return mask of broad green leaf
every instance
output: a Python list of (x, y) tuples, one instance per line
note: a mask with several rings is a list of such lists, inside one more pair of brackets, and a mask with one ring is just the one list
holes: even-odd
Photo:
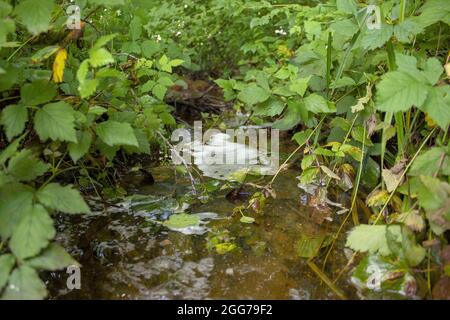
[(47, 207), (64, 213), (76, 214), (85, 213), (90, 213), (90, 210), (86, 203), (78, 191), (74, 189), (70, 186), (62, 186), (57, 183), (50, 183), (43, 188), (37, 192), (37, 197), (38, 201)]
[(424, 2), (423, 6), (418, 11), (422, 14), (418, 18), (419, 23), (425, 27), (435, 23), (441, 21), (450, 26), (450, 9), (448, 6), (448, 0), (429, 0)]
[(397, 71), (386, 73), (382, 78), (382, 81), (377, 85), (376, 104), (377, 109), (381, 111), (390, 112), (406, 111), (414, 105), (418, 107), (421, 107), (427, 97), (429, 86), (408, 73)]
[(409, 43), (413, 40), (414, 36), (420, 33), (424, 30), (424, 27), (411, 18), (408, 18), (394, 26), (394, 34), (397, 39), (401, 42), (405, 43)]
[(78, 131), (77, 133), (77, 137), (78, 143), (70, 142), (68, 145), (69, 154), (73, 162), (75, 163), (86, 154), (89, 150), (91, 145), (92, 139), (91, 134), (87, 131)]
[(336, 3), (338, 10), (346, 13), (350, 13), (355, 14), (357, 10), (357, 6), (355, 1), (353, 0), (337, 0)]
[(310, 135), (311, 135), (312, 131), (311, 129), (307, 129), (307, 130), (300, 132), (295, 133), (293, 137), (291, 138), (294, 140), (300, 145), (302, 145), (306, 142)]
[(126, 145), (138, 147), (138, 142), (134, 133), (133, 129), (130, 124), (126, 123), (122, 123), (110, 120), (97, 124), (96, 131), (97, 134), (103, 142), (110, 146), (117, 146)]
[(265, 116), (272, 117), (278, 115), (282, 113), (284, 109), (286, 104), (282, 100), (274, 98), (269, 98), (268, 100), (254, 107), (254, 115), (258, 116)]
[(54, 271), (62, 269), (72, 265), (79, 266), (79, 263), (72, 258), (65, 250), (64, 248), (57, 244), (51, 243), (47, 248), (43, 250), (39, 256), (26, 260), (26, 265), (33, 267), (34, 269), (43, 270)]
[(291, 83), (289, 87), (290, 90), (294, 92), (303, 97), (304, 93), (305, 93), (308, 86), (308, 83), (311, 77), (306, 77), (308, 78), (300, 78), (293, 81)]
[[(379, 253), (382, 255), (387, 255), (391, 254), (391, 250), (389, 249), (386, 237), (386, 225), (371, 225), (361, 224), (361, 225), (354, 227), (350, 232), (347, 237), (346, 246), (356, 251), (363, 252), (368, 252), (372, 254)], [(400, 230), (400, 226), (390, 226), (391, 230), (397, 237), (401, 237)]]
[(22, 0), (15, 8), (15, 12), (20, 22), (26, 26), (29, 32), (35, 35), (48, 30), (50, 25), (53, 10), (55, 6), (54, 0), (40, 0), (38, 5), (35, 0)]
[(421, 184), (417, 185), (418, 189), (417, 192), (419, 200), (419, 204), (424, 208), (428, 210), (435, 210), (439, 209), (443, 206), (445, 201), (450, 193), (450, 186), (446, 183), (438, 179), (431, 176), (426, 176), (422, 175), (419, 176)]
[(46, 287), (44, 283), (39, 277), (38, 273), (32, 268), (26, 265), (22, 265), (13, 271), (9, 279), (9, 282), (1, 298), (5, 300), (39, 300), (44, 298), (47, 296), (47, 292)]
[(13, 176), (19, 181), (31, 181), (47, 172), (50, 166), (35, 157), (30, 149), (23, 149), (22, 151), (10, 159), (8, 166), (8, 173)]
[(445, 130), (450, 122), (450, 86), (446, 85), (447, 86), (442, 86), (430, 88), (428, 95), (423, 105), (419, 106), (420, 109), (428, 114), (439, 126)]
[(153, 40), (146, 40), (141, 43), (142, 54), (147, 58), (153, 58), (153, 56), (154, 54), (160, 51), (160, 44), (157, 42)]
[(56, 88), (54, 84), (45, 80), (35, 80), (37, 81), (23, 85), (20, 90), (21, 100), (23, 104), (29, 106), (33, 106), (46, 103), (52, 100), (56, 95)]
[(31, 61), (34, 63), (37, 63), (47, 59), (54, 54), (60, 49), (60, 46), (48, 46), (39, 50), (31, 57)]
[(10, 105), (2, 110), (1, 117), (1, 124), (5, 127), (5, 131), (9, 142), (13, 139), (13, 138), (22, 133), (25, 128), (25, 124), (28, 119), (28, 111), (26, 107), (21, 105)]
[(359, 142), (363, 143), (363, 141), (366, 146), (372, 146), (373, 144), (369, 137), (368, 138), (367, 132), (367, 130), (365, 134), (367, 134), (364, 137), (364, 132), (365, 132), (364, 128), (360, 126), (358, 126), (353, 128), (351, 134), (353, 139), (354, 139)]
[(284, 130), (288, 130), (294, 127), (302, 121), (306, 121), (308, 116), (308, 112), (302, 102), (294, 101), (289, 101), (288, 105), (287, 110), (282, 118), (276, 121), (273, 125), (274, 129)]
[(78, 88), (80, 95), (83, 99), (89, 97), (95, 93), (98, 85), (99, 85), (99, 83), (98, 79), (88, 79), (90, 80), (85, 80), (81, 83), (80, 84)]
[(74, 116), (72, 107), (63, 101), (47, 104), (36, 112), (34, 120), (34, 127), (39, 136), (42, 141), (46, 141), (47, 139), (72, 142), (77, 142), (75, 129), (74, 128)]
[(314, 155), (308, 154), (302, 159), (301, 164), (301, 168), (302, 170), (306, 170), (307, 168), (311, 167), (311, 166), (314, 162), (316, 158)]
[(361, 41), (362, 47), (366, 49), (371, 50), (381, 47), (390, 39), (393, 33), (393, 27), (392, 25), (382, 24), (381, 28), (377, 29), (367, 30), (363, 37)]
[(104, 46), (109, 42), (114, 39), (117, 35), (117, 33), (113, 33), (115, 34), (111, 34), (102, 36), (97, 40), (92, 49), (98, 49)]
[(13, 268), (15, 263), (15, 259), (13, 255), (11, 254), (2, 254), (4, 255), (0, 255), (0, 292), (7, 282), (11, 271)]
[(402, 231), (402, 248), (404, 252), (404, 256), (410, 266), (414, 267), (418, 265), (422, 262), (426, 255), (426, 250), (421, 246), (416, 243), (415, 237), (412, 231), (403, 226)]
[(334, 105), (334, 104), (328, 101), (323, 97), (315, 93), (313, 93), (305, 98), (303, 101), (307, 110), (315, 114), (322, 113), (329, 113), (337, 111)]
[(444, 70), (444, 69), (440, 62), (437, 58), (431, 58), (426, 61), (423, 73), (428, 80), (431, 85), (435, 85), (438, 81)]
[(131, 39), (134, 41), (140, 39), (142, 32), (142, 23), (141, 19), (137, 16), (134, 16), (130, 23), (130, 31)]
[(0, 188), (0, 235), (3, 241), (9, 238), (20, 221), (26, 212), (28, 212), (32, 206), (32, 202), (34, 194), (34, 190), (27, 186), (18, 183), (14, 183), (5, 188)]
[(415, 160), (412, 165), (408, 173), (411, 176), (425, 175), (429, 176), (433, 176), (438, 172), (442, 159), (444, 159), (443, 163), (442, 168), (446, 168), (450, 164), (449, 156), (446, 156), (445, 148), (439, 147), (433, 147), (420, 154)]
[(83, 83), (86, 79), (87, 75), (89, 71), (89, 60), (87, 59), (82, 62), (79, 67), (76, 74), (77, 80), (81, 83), (79, 84)]
[(48, 246), (50, 240), (54, 238), (56, 232), (53, 225), (53, 220), (45, 209), (45, 208), (40, 205), (32, 205), (24, 214), (21, 220), (15, 229), (10, 240), (9, 247), (16, 257), (20, 259), (24, 259), (35, 256), (44, 248)]
[(89, 63), (94, 67), (101, 67), (114, 62), (115, 61), (113, 57), (109, 51), (103, 48), (99, 48), (95, 49), (96, 48), (89, 50)]
[(238, 99), (240, 100), (248, 105), (253, 105), (266, 101), (270, 96), (268, 92), (262, 88), (255, 84), (251, 84), (247, 86), (238, 94)]
[(185, 228), (193, 226), (197, 226), (199, 224), (201, 220), (199, 216), (195, 214), (190, 214), (180, 213), (182, 214), (177, 214), (171, 215), (169, 219), (163, 222), (163, 225), (169, 228), (178, 229)]
[(154, 85), (152, 89), (152, 94), (157, 98), (160, 100), (164, 100), (165, 95), (167, 91), (167, 87), (162, 85), (158, 83), (159, 84)]

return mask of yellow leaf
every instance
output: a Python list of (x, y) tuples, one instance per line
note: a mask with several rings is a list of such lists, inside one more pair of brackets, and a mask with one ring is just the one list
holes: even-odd
[(53, 81), (56, 83), (61, 83), (63, 80), (65, 65), (67, 58), (67, 51), (64, 49), (59, 49), (57, 53), (54, 61), (53, 68)]
[(436, 126), (436, 123), (426, 112), (425, 116), (425, 120), (428, 126), (432, 128)]

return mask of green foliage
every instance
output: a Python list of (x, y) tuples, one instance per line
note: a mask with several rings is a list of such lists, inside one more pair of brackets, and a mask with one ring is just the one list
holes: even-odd
[[(303, 149), (300, 182), (304, 187), (321, 186), (316, 197), (326, 200), (326, 187), (352, 190), (358, 196), (371, 193), (365, 200), (373, 216), (366, 223), (355, 227), (348, 235), (347, 244), (352, 250), (370, 255), (356, 269), (360, 279), (367, 278), (369, 264), (401, 265), (404, 269), (397, 288), (402, 288), (424, 259), (425, 250), (420, 244), (424, 234), (445, 244), (444, 232), (450, 229), (450, 151), (447, 132), (450, 123), (449, 46), (450, 5), (447, 0), (405, 1), (404, 11), (397, 0), (378, 1), (382, 15), (382, 28), (369, 30), (366, 24), (365, 1), (335, 0), (318, 2), (221, 0), (202, 1), (170, 0), (156, 4), (152, 1), (110, 0), (79, 1), (84, 16), (91, 15), (80, 33), (65, 29), (65, 1), (41, 0), (37, 6), (33, 0), (0, 1), (0, 228), (0, 295), (4, 298), (45, 298), (46, 290), (38, 272), (58, 270), (76, 262), (53, 240), (55, 233), (52, 217), (56, 212), (63, 214), (85, 214), (91, 212), (76, 187), (64, 185), (61, 174), (69, 170), (86, 185), (106, 185), (118, 155), (149, 154), (161, 143), (160, 134), (167, 134), (178, 125), (167, 102), (174, 84), (188, 87), (181, 74), (209, 75), (223, 91), (224, 99), (234, 105), (234, 109), (250, 114), (249, 122), (272, 123), (273, 128), (293, 131), (293, 138)], [(209, 248), (222, 255), (237, 247), (227, 234), (211, 238)], [(301, 239), (298, 245), (299, 256), (313, 258), (326, 241)], [(172, 215), (164, 224), (169, 227), (199, 225), (198, 215)], [(58, 66), (54, 58), (64, 48), (68, 58)], [(254, 223), (253, 217), (241, 216), (242, 223)], [(63, 74), (61, 81), (54, 81), (55, 70)]]

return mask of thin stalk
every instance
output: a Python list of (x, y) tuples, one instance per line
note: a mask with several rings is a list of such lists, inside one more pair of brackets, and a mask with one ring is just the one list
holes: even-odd
[[(344, 219), (339, 228), (337, 232), (334, 234), (333, 239), (328, 250), (323, 263), (323, 270), (327, 262), (328, 258), (332, 251), (335, 243), (337, 240), (343, 228), (351, 214), (353, 218), (355, 225), (359, 224), (359, 219), (355, 216), (354, 211), (358, 192), (364, 159), (365, 139), (363, 139), (362, 150), (362, 154), (356, 179), (355, 187), (353, 191), (352, 200), (351, 206), (349, 212)], [(364, 137), (366, 133), (364, 126)]]
[(284, 164), (280, 165), (277, 171), (271, 180), (268, 184), (268, 186), (272, 185), (278, 175), (285, 166), (294, 155), (309, 141), (316, 130), (320, 127), (322, 123), (325, 118), (325, 116), (322, 116), (322, 117), (318, 124), (310, 134), (308, 137), (305, 142), (298, 146), (288, 157), (283, 163)]
[(424, 140), (419, 148), (416, 152), (413, 157), (404, 170), (399, 178), (396, 182), (394, 190), (392, 192), (384, 205), (378, 214), (373, 224), (376, 224), (379, 220), (383, 213), (387, 207), (390, 201), (394, 195), (401, 182), (409, 169), (414, 162), (418, 155), (434, 132), (437, 131), (435, 127), (427, 136)]
[(327, 97), (329, 98), (330, 93), (331, 73), (331, 66), (332, 60), (331, 62), (332, 40), (332, 34), (330, 31), (328, 34), (327, 53), (327, 68), (326, 73), (327, 93)]
[(307, 263), (313, 272), (315, 272), (318, 277), (342, 300), (347, 300), (347, 298), (341, 289), (339, 289), (323, 271), (311, 260), (308, 260)]

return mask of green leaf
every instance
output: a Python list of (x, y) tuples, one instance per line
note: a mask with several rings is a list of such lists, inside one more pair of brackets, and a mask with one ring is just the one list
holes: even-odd
[(19, 3), (15, 8), (15, 12), (20, 22), (26, 26), (29, 32), (35, 35), (48, 30), (50, 25), (53, 10), (55, 6), (54, 0), (40, 0), (38, 5), (35, 0), (24, 0)]
[(53, 225), (53, 220), (45, 209), (45, 208), (40, 205), (33, 205), (24, 214), (20, 222), (15, 229), (10, 240), (9, 247), (16, 257), (20, 259), (24, 259), (35, 256), (44, 248), (48, 246), (50, 240), (54, 238), (56, 232)]
[(200, 223), (200, 219), (201, 220), (199, 216), (195, 214), (187, 214), (183, 213), (181, 214), (177, 214), (171, 215), (169, 219), (163, 222), (163, 225), (169, 228), (177, 229), (188, 228), (186, 227), (196, 226)]
[(49, 165), (41, 161), (35, 157), (30, 149), (23, 149), (21, 152), (10, 159), (8, 167), (8, 172), (18, 180), (21, 181), (31, 181), (47, 172), (49, 168)]
[(313, 93), (305, 98), (304, 101), (305, 106), (307, 110), (315, 114), (322, 113), (329, 113), (337, 111), (333, 103), (329, 102), (323, 97), (315, 93)]
[(76, 78), (77, 76), (77, 80), (81, 83), (80, 84), (84, 82), (86, 79), (87, 75), (89, 71), (89, 59), (85, 59), (80, 65), (77, 71)]
[(354, 139), (359, 142), (363, 143), (363, 141), (366, 146), (372, 146), (373, 144), (369, 137), (368, 138), (367, 131), (365, 137), (364, 135), (364, 128), (360, 126), (358, 126), (353, 128), (351, 134), (353, 139)]
[(394, 71), (386, 74), (382, 77), (382, 81), (377, 85), (376, 104), (376, 108), (381, 111), (390, 112), (406, 111), (414, 105), (420, 107), (424, 102), (428, 94), (429, 86), (419, 79), (411, 75), (411, 74), (399, 71)]
[[(372, 254), (379, 252), (382, 255), (387, 255), (391, 254), (391, 250), (389, 248), (386, 237), (386, 225), (371, 225), (361, 224), (361, 225), (354, 227), (350, 232), (347, 238), (346, 246), (356, 251), (363, 252), (368, 252)], [(400, 226), (391, 226), (392, 229), (390, 231), (396, 235), (396, 237), (400, 237)]]
[(254, 115), (259, 116), (265, 116), (272, 117), (278, 115), (282, 113), (285, 107), (285, 102), (284, 102), (279, 99), (273, 98), (271, 97), (266, 101), (262, 103), (257, 105), (254, 109)]
[(437, 58), (431, 58), (426, 61), (423, 73), (428, 80), (431, 85), (435, 85), (438, 81), (444, 70), (444, 69), (440, 62)]
[(356, 13), (357, 7), (356, 2), (353, 0), (337, 0), (336, 3), (338, 10), (347, 13), (352, 13), (352, 14)]
[(240, 218), (240, 222), (242, 223), (251, 224), (255, 222), (255, 219), (252, 217), (247, 216), (243, 216)]
[(450, 86), (446, 85), (447, 86), (442, 86), (430, 88), (428, 95), (423, 105), (418, 108), (427, 113), (439, 126), (445, 130), (450, 122)]
[(95, 93), (98, 85), (99, 83), (98, 79), (88, 79), (90, 80), (86, 80), (81, 83), (80, 84), (78, 88), (80, 95), (83, 99), (89, 97)]
[(62, 186), (57, 183), (50, 183), (42, 189), (37, 192), (37, 197), (38, 201), (47, 207), (61, 212), (73, 214), (90, 213), (90, 209), (89, 208), (82, 197), (78, 191), (74, 189), (70, 186)]
[(78, 131), (77, 133), (77, 137), (78, 143), (70, 142), (68, 145), (69, 154), (73, 162), (75, 163), (86, 154), (89, 150), (91, 145), (92, 139), (91, 134), (87, 131)]
[(34, 63), (38, 63), (42, 61), (47, 59), (54, 54), (60, 49), (60, 46), (47, 46), (37, 51), (31, 58), (32, 62)]
[(11, 271), (13, 268), (15, 263), (15, 259), (13, 255), (11, 254), (4, 254), (0, 256), (0, 292), (7, 282)]
[(428, 210), (436, 210), (441, 208), (450, 193), (450, 188), (448, 184), (438, 179), (431, 176), (427, 176), (421, 175), (419, 178), (421, 183), (417, 185), (417, 192), (420, 206)]
[(130, 124), (126, 123), (122, 123), (110, 120), (97, 124), (96, 131), (97, 134), (103, 142), (110, 146), (117, 146), (126, 145), (138, 147), (138, 142), (134, 133), (133, 129)]
[(45, 80), (37, 80), (33, 82), (23, 85), (20, 91), (21, 98), (22, 104), (29, 106), (33, 106), (46, 103), (52, 100), (56, 95), (56, 88), (54, 84), (49, 82)]
[(26, 265), (33, 267), (35, 269), (53, 271), (59, 270), (67, 267), (72, 265), (79, 266), (79, 263), (72, 258), (65, 250), (64, 248), (57, 244), (51, 243), (39, 256), (26, 260)]
[(362, 47), (366, 49), (371, 50), (381, 47), (388, 41), (389, 41), (393, 33), (393, 27), (392, 25), (382, 24), (381, 28), (377, 29), (367, 30), (363, 37), (361, 41)]
[(164, 100), (165, 95), (167, 91), (167, 87), (164, 86), (158, 83), (159, 84), (154, 85), (152, 89), (152, 94), (157, 98), (160, 100)]
[(2, 110), (1, 117), (1, 123), (5, 128), (6, 135), (9, 142), (13, 138), (22, 133), (25, 128), (25, 124), (28, 119), (28, 112), (26, 106), (16, 105), (10, 105)]
[(92, 49), (98, 49), (104, 46), (109, 42), (114, 39), (117, 35), (117, 33), (113, 33), (115, 34), (111, 34), (102, 36), (97, 40)]
[(446, 164), (449, 165), (449, 158), (446, 154), (445, 149), (441, 147), (433, 147), (420, 154), (415, 160), (412, 165), (408, 173), (411, 176), (416, 176), (421, 175), (432, 176), (438, 172), (441, 161), (443, 158), (445, 159), (442, 168), (446, 168)]
[(9, 238), (20, 221), (26, 212), (28, 212), (32, 205), (32, 201), (34, 196), (34, 190), (27, 186), (18, 183), (8, 184), (8, 188), (0, 188), (0, 235), (3, 241)]
[(97, 49), (93, 49), (89, 50), (89, 63), (94, 67), (101, 67), (114, 62), (115, 61), (113, 57), (109, 51), (103, 48), (99, 48)]
[(76, 132), (74, 128), (74, 120), (73, 109), (66, 103), (61, 101), (54, 103), (48, 104), (36, 112), (34, 120), (34, 127), (39, 136), (42, 141), (46, 141), (48, 139), (73, 142), (77, 142), (76, 136)]
[(302, 145), (306, 142), (308, 138), (311, 134), (312, 130), (311, 129), (307, 129), (307, 130), (300, 132), (295, 133), (293, 137), (291, 138), (294, 140), (300, 145)]
[(308, 83), (311, 77), (310, 76), (306, 78), (300, 78), (293, 81), (291, 83), (288, 89), (294, 92), (303, 97), (304, 93), (305, 93), (308, 86)]
[(46, 288), (44, 283), (39, 277), (37, 272), (32, 268), (26, 265), (22, 265), (13, 271), (9, 279), (9, 283), (5, 290), (4, 294), (2, 295), (2, 299), (7, 300), (39, 300), (45, 298), (47, 294)]
[(253, 105), (266, 101), (270, 96), (268, 92), (262, 88), (255, 84), (251, 84), (247, 86), (238, 94), (238, 99), (240, 100), (248, 105)]

